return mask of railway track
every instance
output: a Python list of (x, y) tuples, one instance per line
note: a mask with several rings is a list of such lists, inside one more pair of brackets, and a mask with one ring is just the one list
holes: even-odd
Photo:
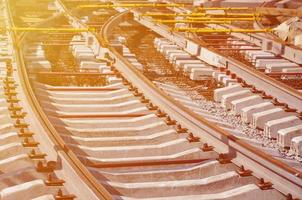
[[(224, 125), (222, 127), (240, 137), (244, 137), (248, 136), (247, 140), (258, 138), (261, 142), (254, 140), (252, 143), (256, 142), (257, 147), (262, 145), (274, 147), (272, 150), (274, 151), (273, 155), (279, 158), (281, 154), (277, 151), (281, 151), (282, 157), (292, 154), (285, 150), (291, 146), (296, 155), (300, 154), (297, 147), (299, 143), (299, 133), (293, 136), (291, 130), (299, 130), (301, 123), (299, 113), (295, 113), (296, 110), (289, 108), (286, 104), (282, 104), (272, 97), (265, 94), (254, 87), (245, 83), (239, 84), (234, 75), (229, 72), (225, 73), (215, 66), (204, 62), (198, 58), (191, 55), (172, 42), (164, 38), (156, 38), (159, 36), (141, 27), (129, 19), (128, 23), (134, 28), (122, 31), (121, 27), (113, 29), (110, 39), (116, 43), (115, 34), (122, 32), (122, 35), (126, 41), (126, 46), (121, 43), (117, 48), (128, 61), (136, 63), (138, 59), (144, 66), (144, 74), (152, 80), (162, 82), (171, 81), (178, 85), (192, 88), (189, 90), (199, 90), (202, 95), (213, 101), (221, 102), (222, 109), (227, 111), (218, 111), (208, 118), (209, 112), (213, 113), (213, 108), (221, 110), (220, 104), (216, 105), (210, 101), (203, 101), (200, 105), (200, 110), (206, 113), (206, 118), (215, 123)], [(162, 68), (173, 72), (171, 76), (170, 72), (162, 73)], [(241, 115), (241, 119), (236, 116), (230, 117), (231, 112), (237, 115)], [(139, 41), (140, 46), (134, 45), (134, 41)], [(223, 114), (227, 115), (227, 120), (223, 119)], [(229, 121), (227, 126), (222, 121)], [(220, 85), (221, 89), (217, 88), (217, 83)], [(217, 92), (219, 98), (215, 98)], [(250, 126), (244, 125), (250, 122)], [(178, 99), (183, 97), (179, 94)], [(232, 110), (228, 114), (227, 110)], [(275, 141), (270, 139), (276, 139), (276, 143)], [(152, 69), (154, 67), (159, 69)], [(197, 98), (204, 98), (200, 96)], [(291, 140), (294, 142), (292, 145)], [(281, 130), (287, 128), (287, 130)]]
[[(136, 69), (137, 65), (124, 58), (113, 46), (109, 41), (108, 36), (116, 25), (123, 21), (127, 11), (114, 16), (104, 23), (101, 30), (102, 44), (107, 47), (101, 47), (97, 35), (89, 33), (65, 35), (55, 34), (56, 40), (68, 47), (61, 52), (69, 56), (57, 62), (51, 56), (53, 52), (51, 49), (41, 55), (41, 50), (45, 49), (47, 45), (38, 45), (30, 39), (31, 34), (26, 32), (21, 39), (18, 65), (24, 86), (35, 113), (44, 127), (48, 135), (60, 149), (62, 156), (77, 173), (82, 182), (74, 183), (81, 187), (84, 183), (95, 195), (90, 199), (252, 199), (292, 199), (296, 197), (301, 197), (301, 172), (279, 161), (251, 146), (245, 142), (210, 123), (175, 100), (159, 89)], [(75, 16), (67, 9), (64, 2), (56, 1), (57, 8), (73, 26), (86, 27), (85, 23), (79, 21), (79, 16)], [(33, 69), (29, 63), (36, 59), (42, 62), (39, 69)], [(62, 65), (59, 69), (51, 70), (54, 63)], [(98, 77), (99, 82), (91, 81), (87, 76)], [(71, 68), (65, 67), (69, 63), (73, 63)], [(55, 80), (47, 77), (58, 76)], [(70, 174), (65, 176), (70, 181)], [(80, 195), (80, 199), (88, 198)]]
[[(20, 102), (20, 98), (25, 95), (21, 89), (19, 79), (16, 73), (16, 67), (14, 61), (14, 57), (13, 40), (12, 35), (4, 30), (1, 34), (1, 115), (1, 124), (0, 128), (1, 138), (1, 164), (0, 193), (1, 199), (66, 199), (71, 200), (77, 197), (69, 192), (73, 189), (66, 182), (64, 174), (69, 168), (62, 163), (61, 168), (58, 168), (58, 161), (55, 159), (57, 154), (50, 149), (51, 143), (47, 146), (44, 146), (44, 142), (40, 140), (43, 135), (35, 132), (37, 127), (34, 127), (28, 124), (28, 109), (23, 107), (26, 103), (24, 101)], [(2, 0), (1, 17), (1, 28), (7, 27), (10, 22), (10, 18), (6, 2)]]
[[(223, 54), (211, 47), (206, 47), (204, 43), (200, 44), (200, 40), (186, 38), (183, 34), (178, 33), (170, 34), (170, 31), (167, 26), (163, 25), (158, 25), (152, 22), (151, 18), (145, 17), (136, 17), (136, 20), (144, 26), (154, 31), (163, 37), (168, 39), (172, 41), (191, 55), (196, 56), (205, 61), (209, 64), (217, 67), (221, 67), (226, 68), (226, 71), (228, 71), (229, 75), (233, 74), (236, 78), (240, 78), (240, 80), (244, 80), (247, 84), (255, 86), (258, 90), (263, 91), (267, 94), (277, 98), (281, 102), (285, 102), (291, 107), (296, 108), (300, 113), (301, 97), (301, 92), (278, 81), (270, 77), (266, 76), (261, 72), (256, 70), (232, 57), (223, 55)], [(141, 13), (133, 11), (135, 16), (139, 16)], [(251, 36), (240, 36), (245, 39)], [(254, 37), (250, 37), (255, 40), (257, 40)]]
[[(6, 174), (7, 178), (3, 177), (3, 181), (4, 189), (0, 192), (4, 192), (0, 198), (7, 199), (72, 199), (76, 198), (83, 199), (101, 199), (103, 198), (110, 199), (103, 190), (101, 186), (95, 183), (90, 173), (87, 173), (78, 160), (74, 159), (73, 154), (66, 149), (61, 139), (52, 132), (52, 127), (41, 122), (47, 118), (39, 108), (31, 89), (24, 66), (25, 66), (21, 50), (16, 48), (12, 55), (15, 60), (14, 67), (8, 66), (7, 68), (14, 71), (18, 71), (19, 74), (14, 73), (14, 76), (17, 77), (16, 84), (9, 77), (7, 88), (12, 90), (12, 95), (9, 94), (12, 102), (7, 108), (13, 112), (12, 118), (16, 120), (15, 125), (18, 130), (14, 130), (21, 139), (22, 144), (25, 148), (24, 150), (20, 149), (20, 155), (12, 156), (4, 160), (3, 167), (10, 165), (12, 177), (9, 177), (10, 173)], [(17, 44), (16, 38), (21, 43), (28, 33), (12, 33), (12, 43)], [(6, 7), (7, 17), (7, 24), (14, 24), (13, 18), (10, 11), (10, 6), (9, 2), (3, 1)], [(25, 170), (29, 170), (26, 162), (32, 161), (33, 165), (30, 173)], [(24, 106), (20, 106), (16, 103), (20, 102), (19, 98), (23, 98), (20, 104)], [(14, 181), (7, 185), (8, 180)], [(24, 108), (27, 113), (20, 111)], [(45, 152), (39, 150), (39, 148), (43, 149)], [(36, 170), (37, 175), (33, 172)], [(18, 90), (17, 94), (14, 90)], [(9, 123), (4, 125), (10, 125)]]
[[(245, 107), (244, 112), (250, 113), (248, 119), (244, 119), (244, 121), (252, 124), (256, 128), (262, 130), (261, 137), (267, 138), (278, 139), (277, 146), (280, 146), (280, 150), (283, 151), (289, 147), (299, 155), (298, 149), (300, 137), (295, 136), (300, 136), (299, 132), (301, 123), (299, 109), (296, 107), (301, 103), (296, 102), (295, 107), (290, 108), (288, 103), (295, 101), (294, 98), (287, 99), (286, 103), (279, 102), (280, 98), (284, 98), (279, 95), (275, 96), (268, 95), (265, 90), (260, 90), (254, 86), (258, 84), (259, 76), (250, 77), (254, 84), (247, 84), (245, 80), (237, 76), (232, 70), (223, 68), (217, 68), (217, 63), (209, 58), (211, 54), (206, 50), (197, 57), (189, 49), (184, 46), (185, 42), (181, 41), (181, 35), (168, 35), (169, 33), (165, 31), (165, 27), (158, 26), (154, 24), (150, 25), (145, 20), (143, 24), (163, 35), (170, 37), (170, 41), (164, 38), (154, 40), (155, 48), (163, 54), (170, 63), (174, 65), (176, 71), (178, 71), (182, 74), (190, 77), (186, 81), (197, 80), (204, 80), (207, 84), (212, 77), (225, 86), (227, 86), (224, 90), (226, 95), (230, 95), (229, 100), (229, 105), (221, 104), (224, 108), (229, 109), (239, 103), (242, 107), (236, 110), (235, 114), (244, 116), (241, 110)], [(270, 55), (269, 62), (279, 61), (282, 62), (282, 59), (278, 59), (270, 53), (261, 52), (254, 50), (249, 50), (247, 56), (255, 61), (266, 62)], [(293, 73), (286, 74), (278, 73), (280, 77), (289, 75), (295, 77), (290, 81), (299, 86), (299, 74)], [(144, 61), (148, 55), (141, 54), (135, 45), (131, 48), (138, 54), (139, 60)], [(271, 90), (277, 91), (280, 86), (277, 82), (274, 83), (278, 85), (271, 86)], [(230, 86), (239, 83), (243, 86), (233, 90), (236, 86)], [(179, 73), (174, 73), (174, 78), (179, 79)], [(151, 61), (155, 56), (149, 54)], [(260, 97), (264, 100), (259, 101), (255, 99)], [(290, 137), (293, 129), (296, 133)], [(299, 95), (298, 90), (291, 89)], [(153, 42), (149, 43), (145, 46), (151, 46)], [(147, 41), (150, 38), (155, 36), (146, 37)], [(261, 121), (264, 123), (260, 124), (256, 121)], [(286, 64), (292, 64), (285, 60)], [(207, 85), (205, 88), (213, 88)], [(247, 88), (251, 88), (251, 92), (248, 91)], [(249, 118), (255, 115), (255, 119)], [(132, 39), (130, 34), (127, 38)], [(283, 132), (282, 127), (287, 129)], [(207, 63), (200, 61), (204, 59)], [(196, 82), (198, 86), (201, 82)], [(275, 133), (280, 130), (280, 134)], [(211, 85), (216, 83), (212, 81)], [(222, 99), (216, 99), (218, 102)], [(202, 54), (208, 55), (203, 57)], [(125, 56), (129, 56), (126, 52)], [(269, 99), (272, 99), (271, 104)], [(258, 116), (258, 113), (263, 116)]]

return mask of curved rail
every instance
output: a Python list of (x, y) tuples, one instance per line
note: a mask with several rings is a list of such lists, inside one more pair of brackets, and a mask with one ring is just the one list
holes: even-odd
[[(202, 138), (209, 141), (210, 144), (215, 144), (215, 149), (221, 152), (228, 152), (234, 156), (234, 162), (237, 164), (244, 164), (249, 166), (254, 171), (256, 176), (261, 176), (273, 181), (277, 189), (284, 193), (289, 191), (293, 194), (302, 197), (301, 191), (302, 189), (302, 172), (299, 171), (275, 159), (238, 138), (213, 125), (197, 114), (188, 109), (168, 96), (143, 75), (127, 60), (109, 45), (110, 55), (111, 56), (116, 59), (116, 68), (149, 98), (155, 103), (164, 111), (176, 120), (181, 121), (184, 126)], [(115, 16), (103, 26), (102, 33), (102, 37), (108, 44), (108, 37), (110, 29), (115, 26), (118, 20), (128, 12), (124, 12)]]
[[(56, 130), (50, 122), (41, 107), (34, 93), (30, 83), (28, 75), (26, 69), (24, 60), (22, 54), (22, 50), (18, 47), (16, 47), (16, 58), (18, 65), (18, 71), (22, 86), (27, 97), (30, 103), (30, 104), (44, 129), (47, 133), (50, 138), (57, 148), (56, 151), (65, 158), (77, 173), (85, 184), (92, 190), (96, 197), (95, 199), (103, 199), (110, 200), (113, 198), (108, 191), (100, 184), (98, 182), (95, 178), (81, 162), (73, 152), (68, 148), (63, 140)], [(19, 39), (19, 44), (23, 43), (28, 34), (29, 33), (24, 33)], [(16, 39), (14, 36), (14, 40)]]
[[(149, 80), (139, 72), (123, 57), (113, 48), (108, 46), (110, 56), (116, 59), (116, 68), (145, 94), (149, 98), (163, 110), (175, 119), (181, 122), (185, 126), (205, 140), (208, 140), (210, 144), (213, 144), (218, 152), (226, 152), (234, 157), (234, 163), (241, 165), (248, 165), (254, 172), (256, 176), (263, 177), (268, 180), (272, 180), (280, 191), (285, 193), (289, 192), (296, 196), (301, 196), (302, 184), (302, 176), (301, 172), (290, 167), (253, 147), (245, 142), (215, 126), (183, 106), (161, 91)], [(35, 112), (49, 136), (59, 148), (59, 150), (74, 167), (85, 182), (95, 193), (99, 199), (113, 199), (104, 187), (100, 185), (78, 159), (73, 152), (69, 150), (62, 139), (49, 121), (39, 104), (32, 90), (26, 70), (21, 50), (18, 48), (18, 63), (20, 76), (27, 95)], [(104, 40), (108, 43), (108, 32), (122, 16), (128, 13), (124, 12), (116, 15), (106, 22), (103, 27), (101, 33)], [(77, 20), (71, 13), (66, 13), (70, 18)], [(86, 26), (78, 21), (74, 21), (81, 26)], [(21, 38), (23, 42), (27, 34), (26, 34)], [(56, 1), (60, 3), (64, 6), (60, 0)]]

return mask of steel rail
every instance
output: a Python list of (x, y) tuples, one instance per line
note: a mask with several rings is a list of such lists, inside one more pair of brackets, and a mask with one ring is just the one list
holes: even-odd
[[(233, 158), (233, 162), (238, 165), (246, 165), (253, 171), (255, 176), (260, 177), (264, 177), (274, 183), (276, 189), (286, 194), (291, 193), (295, 196), (302, 197), (302, 173), (254, 147), (233, 135), (210, 123), (202, 117), (182, 105), (170, 97), (168, 96), (143, 75), (125, 58), (109, 45), (110, 55), (112, 57), (116, 60), (116, 67), (124, 77), (125, 77), (141, 91), (147, 97), (162, 110), (179, 122), (202, 139), (215, 147), (216, 151), (220, 153), (229, 153)], [(128, 13), (127, 11), (114, 16), (103, 26), (101, 34), (103, 39), (109, 44), (108, 37), (110, 31), (124, 15)]]
[(30, 74), (38, 75), (53, 76), (110, 76), (115, 74), (112, 73), (108, 73), (92, 72), (88, 72), (82, 71), (84, 72), (31, 72)]
[[(22, 50), (18, 47), (19, 45), (15, 47), (16, 49), (16, 59), (17, 63), (19, 76), (25, 93), (33, 110), (41, 123), (42, 126), (46, 132), (57, 148), (56, 151), (65, 158), (72, 167), (77, 173), (83, 182), (92, 190), (96, 197), (96, 199), (112, 200), (113, 198), (109, 192), (104, 188), (88, 170), (73, 152), (67, 146), (64, 141), (56, 130), (51, 123), (41, 107), (34, 93), (31, 85), (29, 79), (26, 68), (24, 59), (22, 55)], [(28, 35), (28, 33), (24, 33), (19, 39), (19, 44), (23, 43)]]
[(82, 29), (71, 28), (53, 27), (43, 27), (39, 28), (35, 27), (11, 27), (13, 28), (2, 29), (0, 30), (17, 31), (34, 32), (84, 32), (91, 31), (95, 30), (91, 28), (89, 29), (82, 28)]

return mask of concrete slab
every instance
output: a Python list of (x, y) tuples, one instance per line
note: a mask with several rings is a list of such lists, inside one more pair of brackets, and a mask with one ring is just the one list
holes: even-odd
[(279, 130), (278, 133), (277, 142), (283, 147), (290, 147), (291, 143), (291, 140), (295, 137), (302, 136), (302, 125), (299, 125), (295, 126)]
[(99, 70), (101, 67), (105, 67), (107, 66), (106, 63), (102, 63), (89, 61), (83, 61), (81, 62), (80, 63), (80, 69), (95, 69)]
[(205, 77), (212, 77), (212, 75), (214, 71), (212, 68), (204, 68), (200, 69), (196, 68), (194, 68), (191, 70), (190, 79), (193, 80), (199, 80)]
[(257, 59), (255, 63), (255, 68), (258, 69), (265, 69), (265, 66), (270, 63), (274, 63), (276, 62), (281, 63), (285, 63), (289, 61), (285, 59)]
[(235, 92), (229, 93), (222, 95), (221, 101), (221, 105), (226, 109), (231, 109), (232, 105), (231, 103), (232, 101), (240, 99), (253, 95), (253, 94), (250, 90), (246, 89), (243, 89), (243, 90)]
[(234, 85), (232, 86), (231, 86), (220, 88), (214, 90), (214, 100), (217, 102), (221, 102), (222, 96), (229, 93), (240, 91), (244, 90), (244, 88), (239, 85)]
[(237, 82), (237, 80), (235, 79), (230, 78), (232, 77), (227, 76), (225, 77), (223, 77), (222, 82), (225, 86), (229, 86), (233, 84), (236, 84)]
[(282, 69), (282, 72), (287, 73), (302, 73), (302, 67), (297, 67), (299, 68), (288, 68)]
[(285, 117), (278, 119), (270, 121), (269, 121), (265, 124), (264, 133), (266, 137), (271, 138), (277, 138), (278, 134), (278, 130), (282, 129), (287, 128), (298, 125), (302, 125), (302, 121), (296, 116), (287, 116), (289, 117)]
[[(212, 151), (210, 152), (205, 152), (201, 154), (199, 148), (192, 148), (188, 150), (181, 150), (176, 152), (178, 153), (171, 154), (167, 154), (159, 156), (138, 157), (129, 157), (125, 156), (125, 157), (106, 158), (86, 157), (85, 159), (89, 161), (98, 163), (99, 162), (105, 163), (122, 162), (128, 162), (143, 161), (141, 160), (148, 161), (157, 161), (162, 160), (181, 159), (209, 159), (207, 158), (213, 159), (217, 158), (217, 154)], [(79, 155), (80, 159), (84, 159), (84, 157), (84, 156)]]
[(189, 73), (194, 69), (199, 69), (208, 67), (205, 65), (207, 64), (201, 63), (201, 64), (199, 63), (195, 64), (197, 63), (191, 63), (187, 64), (184, 64), (183, 66), (183, 70), (184, 72)]
[[(205, 178), (199, 179), (177, 181), (155, 182), (127, 183), (109, 182), (108, 184), (112, 186), (120, 192), (126, 195), (138, 198), (155, 197), (162, 196), (163, 192), (166, 196), (170, 196), (174, 193), (177, 192), (178, 195), (196, 195), (201, 193), (198, 191), (205, 191), (203, 192), (210, 191), (216, 193), (222, 191), (230, 190), (248, 183), (248, 181), (251, 181), (251, 178), (240, 178), (236, 172), (232, 171)], [(225, 182), (229, 182), (233, 184), (225, 184)]]
[(123, 81), (122, 78), (118, 78), (114, 76), (110, 77), (108, 77), (107, 80), (109, 84), (114, 84), (119, 83)]
[(284, 63), (272, 63), (266, 64), (265, 68), (265, 72), (269, 73), (278, 72), (282, 72), (283, 69), (295, 68), (299, 67), (299, 65), (294, 63), (288, 62)]
[[(113, 112), (111, 113), (117, 112), (115, 113), (127, 111), (136, 108), (145, 108), (146, 111), (147, 109), (145, 105), (140, 103), (139, 99), (134, 99), (129, 101), (119, 103), (99, 104), (90, 104), (92, 103), (85, 104), (87, 103), (81, 104), (76, 104), (68, 105), (64, 104), (50, 103), (47, 101), (41, 101), (41, 103), (45, 109), (53, 109), (59, 111), (71, 113), (79, 113), (77, 112), (86, 113), (92, 113)], [(89, 101), (89, 100), (90, 99), (86, 100)]]
[(97, 177), (101, 177), (102, 176), (110, 180), (117, 182), (122, 182), (120, 181), (131, 183), (131, 182), (135, 183), (144, 181), (145, 182), (179, 180), (199, 179), (220, 174), (223, 173), (236, 170), (235, 165), (227, 164), (222, 166), (218, 161), (214, 160), (210, 160), (208, 161), (193, 165), (183, 165), (181, 168), (177, 167), (171, 167), (168, 169), (162, 168), (158, 168), (154, 166), (150, 168), (140, 168), (138, 165), (139, 170), (135, 171), (131, 171), (131, 169), (127, 170), (100, 170), (91, 168), (92, 173)]
[(253, 118), (252, 122), (253, 126), (258, 127), (256, 128), (264, 129), (265, 124), (269, 121), (282, 118), (290, 115), (290, 114), (286, 112), (281, 108), (276, 107), (278, 108), (274, 108), (267, 110), (259, 112), (253, 114)]
[(0, 193), (0, 195), (1, 199), (6, 200), (14, 200), (18, 199), (29, 200), (47, 194), (56, 194), (56, 192), (60, 188), (56, 186), (52, 187), (45, 187), (44, 181), (42, 180), (33, 180), (35, 181), (28, 182), (11, 187), (3, 189)]
[(253, 114), (256, 113), (271, 109), (276, 107), (270, 102), (264, 102), (256, 105), (249, 106), (242, 109), (241, 117), (245, 123), (248, 123), (252, 122), (253, 118)]
[(229, 76), (223, 73), (217, 75), (217, 79), (215, 79), (219, 82), (222, 82), (225, 78), (229, 78)]
[(291, 150), (293, 150), (296, 156), (302, 156), (302, 136), (296, 136), (298, 137), (293, 137), (291, 141)]
[(231, 103), (231, 109), (236, 113), (241, 115), (242, 113), (242, 109), (246, 107), (258, 104), (264, 102), (264, 101), (260, 96), (256, 95), (252, 95), (247, 97), (235, 100), (234, 99)]
[(89, 137), (81, 136), (76, 136), (65, 134), (61, 134), (61, 135), (67, 143), (76, 144), (83, 145), (81, 146), (96, 147), (109, 147), (132, 146), (137, 145), (141, 146), (147, 144), (154, 145), (162, 143), (166, 141), (170, 141), (175, 140), (179, 138), (184, 138), (187, 136), (183, 135), (177, 135), (175, 130), (171, 129), (167, 130), (153, 133), (149, 135), (133, 136), (109, 136), (95, 137), (87, 136)]
[(177, 59), (179, 60), (176, 60), (174, 65), (176, 66), (176, 69), (179, 69), (184, 68), (182, 67), (186, 64), (200, 64), (203, 62), (200, 60), (195, 59), (189, 60), (186, 59), (186, 60)]

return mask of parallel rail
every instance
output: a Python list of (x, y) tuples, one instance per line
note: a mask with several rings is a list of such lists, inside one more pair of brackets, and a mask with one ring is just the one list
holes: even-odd
[[(22, 86), (27, 97), (35, 113), (44, 129), (57, 148), (56, 150), (60, 155), (66, 159), (81, 179), (93, 192), (95, 196), (92, 198), (97, 199), (103, 199), (110, 200), (113, 198), (106, 189), (101, 185), (97, 181), (87, 169), (80, 161), (74, 153), (67, 147), (65, 143), (56, 130), (50, 122), (48, 118), (45, 114), (40, 105), (33, 91), (32, 87), (30, 83), (25, 64), (22, 54), (22, 50), (18, 46), (24, 42), (24, 41), (29, 33), (26, 33), (21, 35), (18, 39), (18, 43), (19, 45), (15, 46), (16, 50), (16, 58), (18, 69), (19, 76), (21, 80)], [(12, 24), (12, 17), (10, 17), (11, 22)], [(15, 43), (17, 38), (14, 37)]]
[[(108, 44), (109, 55), (116, 60), (115, 66), (125, 78), (139, 89), (147, 97), (155, 104), (168, 114), (198, 136), (211, 145), (215, 146), (215, 150), (220, 153), (227, 153), (233, 158), (233, 162), (238, 165), (248, 165), (250, 169), (254, 171), (253, 175), (272, 181), (277, 189), (285, 194), (290, 193), (298, 197), (302, 197), (302, 173), (290, 167), (253, 147), (245, 142), (234, 136), (211, 124), (207, 121), (171, 98), (161, 91), (148, 79), (135, 69), (135, 67), (114, 49), (110, 45), (108, 39), (108, 35), (110, 31), (116, 24), (128, 12), (124, 12), (114, 16), (103, 25), (101, 35), (105, 43)], [(19, 72), (25, 92), (31, 103), (31, 105), (43, 126), (58, 148), (57, 150), (67, 159), (80, 176), (96, 195), (100, 199), (113, 199), (108, 191), (101, 185), (97, 181), (75, 155), (66, 145), (50, 122), (40, 106), (31, 86), (29, 80), (21, 50), (18, 48), (18, 60)], [(86, 25), (81, 23), (66, 9), (61, 1), (57, 0), (63, 12), (68, 18), (81, 27), (86, 27)], [(22, 42), (26, 38), (27, 34), (24, 34), (21, 39)]]
[[(251, 170), (253, 170), (255, 176), (264, 177), (275, 184), (275, 188), (286, 194), (288, 192), (302, 197), (302, 173), (299, 171), (277, 160), (253, 147), (247, 143), (217, 127), (211, 124), (203, 118), (189, 110), (156, 87), (153, 83), (144, 76), (127, 60), (109, 45), (108, 49), (110, 50), (110, 55), (116, 59), (116, 67), (121, 73), (125, 77), (138, 88), (146, 96), (161, 109), (178, 121), (187, 128), (212, 145), (215, 146), (215, 150), (222, 153), (229, 153), (234, 156), (234, 163), (240, 166), (244, 164), (249, 166)], [(110, 31), (116, 24), (116, 22), (128, 12), (124, 12), (115, 16), (103, 26), (102, 33), (102, 38), (109, 44), (108, 37)]]
[(190, 39), (186, 38), (182, 35), (177, 33), (172, 33), (168, 30), (166, 26), (160, 25), (160, 26), (155, 24), (145, 17), (143, 17), (137, 20), (137, 21), (143, 25), (151, 29), (157, 33), (162, 36), (170, 39), (175, 42), (183, 48), (187, 48), (186, 44), (190, 44), (196, 47), (193, 52), (188, 52), (195, 55), (202, 50), (201, 49), (208, 52), (208, 54), (214, 55), (219, 59), (215, 63), (205, 60), (206, 62), (210, 62), (210, 64), (218, 65), (218, 67), (225, 67), (248, 83), (254, 85), (258, 90), (262, 90), (267, 94), (275, 97), (281, 102), (285, 102), (291, 107), (296, 108), (300, 113), (302, 110), (302, 93), (285, 84), (270, 77), (234, 59), (229, 56), (224, 55), (213, 48), (209, 48), (202, 44), (194, 38)]

